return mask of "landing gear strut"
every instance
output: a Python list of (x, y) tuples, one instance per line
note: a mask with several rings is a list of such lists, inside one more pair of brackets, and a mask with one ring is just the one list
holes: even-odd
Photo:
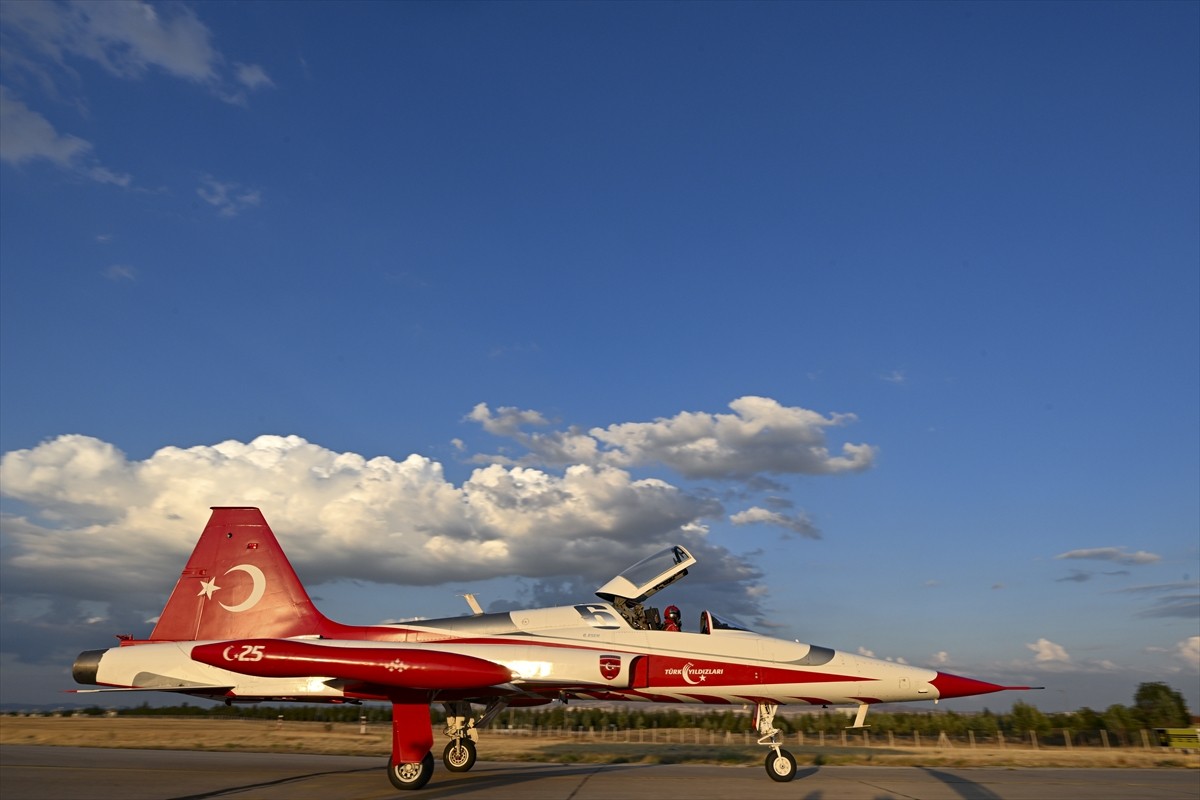
[(392, 753), (387, 766), (387, 773), (390, 781), (395, 788), (405, 790), (421, 789), (429, 780), (434, 770), (434, 757), (430, 751), (433, 741), (429, 721), (429, 703), (415, 703), (393, 702), (392, 717)]
[(789, 782), (795, 777), (797, 770), (795, 758), (789, 751), (782, 749), (777, 738), (780, 730), (773, 726), (774, 717), (779, 707), (777, 704), (758, 703), (755, 712), (755, 727), (760, 736), (758, 743), (771, 749), (765, 760), (765, 767), (769, 777), (776, 782)]
[(482, 715), (476, 717), (469, 702), (448, 702), (443, 704), (446, 715), (444, 734), (452, 738), (443, 751), (443, 762), (447, 770), (454, 772), (466, 772), (473, 767), (477, 759), (478, 729), (485, 727), (507, 706), (507, 702), (501, 699), (495, 699), (489, 704)]

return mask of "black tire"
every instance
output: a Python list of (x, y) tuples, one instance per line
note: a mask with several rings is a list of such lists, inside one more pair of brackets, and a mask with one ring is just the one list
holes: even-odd
[(403, 790), (413, 790), (422, 788), (430, 780), (434, 767), (434, 758), (431, 753), (427, 752), (420, 762), (395, 763), (389, 758), (387, 771), (389, 779), (395, 788)]
[(447, 770), (453, 772), (465, 772), (470, 770), (477, 761), (477, 749), (474, 741), (468, 738), (450, 740), (443, 752), (443, 763)]
[(797, 770), (796, 760), (789, 751), (781, 749), (777, 753), (773, 750), (768, 752), (765, 762), (765, 768), (770, 778), (777, 782), (789, 782), (795, 777)]

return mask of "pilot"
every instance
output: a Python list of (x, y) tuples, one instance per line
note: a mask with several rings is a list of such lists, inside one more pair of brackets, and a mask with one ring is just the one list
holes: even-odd
[(667, 607), (664, 613), (665, 620), (663, 626), (663, 630), (667, 631), (678, 632), (682, 631), (681, 622), (681, 612), (677, 606), (672, 605)]

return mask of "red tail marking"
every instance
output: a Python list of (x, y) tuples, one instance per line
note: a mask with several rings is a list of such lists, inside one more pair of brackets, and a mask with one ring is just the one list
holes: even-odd
[(259, 509), (247, 507), (214, 507), (212, 515), (182, 573), (151, 635), (150, 640), (221, 640), (263, 637), (279, 638), (320, 634), (332, 625), (313, 605)]

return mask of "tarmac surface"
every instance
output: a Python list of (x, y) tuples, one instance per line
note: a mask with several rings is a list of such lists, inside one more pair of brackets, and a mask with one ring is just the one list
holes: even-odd
[(417, 792), (396, 791), (385, 776), (385, 759), (370, 757), (116, 749), (10, 745), (0, 747), (0, 795), (6, 800), (296, 800), (371, 800), (375, 799), (473, 797), (490, 800), (595, 800), (665, 798), (724, 800), (731, 798), (787, 798), (795, 800), (1096, 800), (1200, 800), (1200, 771), (1184, 769), (943, 768), (846, 766), (801, 767), (792, 783), (773, 783), (763, 768), (699, 765), (615, 765), (478, 762), (469, 773), (450, 773), (438, 762), (431, 782)]

